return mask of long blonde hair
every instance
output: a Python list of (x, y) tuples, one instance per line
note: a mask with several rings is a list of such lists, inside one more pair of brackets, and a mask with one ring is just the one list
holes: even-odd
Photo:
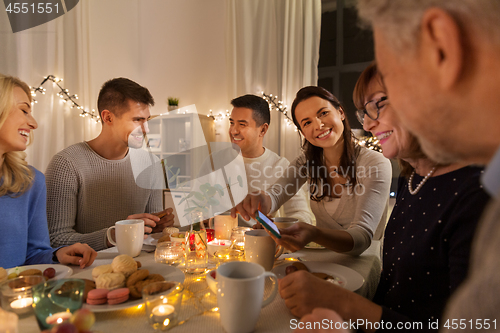
[[(0, 196), (8, 195), (16, 197), (22, 194), (31, 187), (34, 177), (34, 173), (29, 167), (25, 159), (27, 157), (25, 152), (18, 151), (16, 152), (8, 152), (3, 155), (3, 162), (0, 171)], [(0, 132), (4, 124), (12, 109), (14, 102), (13, 92), (15, 87), (19, 87), (25, 91), (31, 103), (32, 100), (31, 93), (29, 86), (25, 83), (17, 78), (0, 74)], [(30, 137), (30, 142), (32, 141)]]

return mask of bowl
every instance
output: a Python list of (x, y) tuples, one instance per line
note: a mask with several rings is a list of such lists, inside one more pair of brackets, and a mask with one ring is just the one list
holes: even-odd
[(177, 232), (179, 233), (174, 233), (170, 234), (170, 241), (172, 242), (181, 243), (183, 247), (184, 246), (186, 245), (185, 237), (185, 233), (181, 232)]
[(299, 219), (288, 217), (276, 217), (272, 219), (278, 228), (283, 229), (290, 227), (299, 221), (297, 220)]
[(217, 289), (216, 273), (216, 269), (214, 269), (206, 273), (206, 280), (209, 287), (211, 291), (215, 294), (217, 294)]
[(207, 246), (208, 252), (210, 256), (214, 256), (216, 252), (221, 250), (229, 248), (231, 245), (231, 240), (214, 240), (209, 242), (208, 241)]

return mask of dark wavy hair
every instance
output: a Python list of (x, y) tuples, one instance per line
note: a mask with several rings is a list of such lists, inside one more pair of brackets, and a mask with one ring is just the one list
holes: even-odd
[[(302, 148), (305, 158), (303, 162), (307, 169), (310, 185), (311, 200), (320, 201), (326, 196), (327, 191), (325, 191), (328, 185), (328, 169), (325, 164), (324, 159), (323, 148), (315, 146), (310, 143), (305, 139)], [(346, 170), (345, 175), (348, 182), (353, 186), (356, 184), (356, 161), (359, 154), (360, 148), (355, 142), (347, 117), (342, 120), (344, 128), (342, 135), (344, 144), (343, 153), (340, 160), (339, 170)], [(307, 86), (298, 91), (291, 107), (292, 119), (297, 128), (302, 129), (296, 117), (295, 112), (297, 105), (303, 101), (313, 97), (319, 97), (329, 102), (335, 109), (345, 111), (336, 97), (324, 88), (315, 86)], [(323, 188), (322, 195), (317, 194), (317, 190), (320, 186)]]

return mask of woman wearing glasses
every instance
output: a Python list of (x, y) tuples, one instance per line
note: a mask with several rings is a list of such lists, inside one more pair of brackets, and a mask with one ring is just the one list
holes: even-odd
[(356, 255), (360, 254), (369, 247), (378, 225), (385, 226), (390, 184), (392, 172), (390, 162), (377, 152), (361, 147), (356, 144), (343, 108), (335, 97), (322, 87), (309, 86), (298, 91), (291, 109), (293, 121), (304, 137), (303, 154), (294, 161), (279, 180), (265, 192), (250, 194), (236, 208), (246, 221), (259, 209), (266, 214), (275, 211), (298, 191), (304, 183), (309, 182), (311, 207), (316, 219), (316, 227), (305, 223), (300, 222), (283, 231), (285, 246), (292, 250), (298, 250), (313, 241), (335, 251)]
[[(371, 64), (359, 77), (353, 95), (354, 103), (359, 109), (357, 115), (365, 130), (370, 132), (380, 140), (385, 158), (398, 158), (402, 171), (399, 179), (396, 203), (386, 227), (383, 250), (383, 270), (373, 302), (346, 290), (308, 277), (303, 274), (286, 276), (280, 283), (280, 291), (287, 305), (295, 315), (301, 316), (311, 312), (314, 307), (323, 307), (335, 310), (345, 321), (363, 319), (375, 325), (383, 322), (395, 329), (399, 323), (411, 328), (412, 322), (422, 324), (418, 331), (430, 331), (429, 323), (435, 323), (439, 320), (448, 298), (465, 278), (468, 267), (471, 242), (476, 225), (489, 198), (480, 185), (481, 168), (457, 164), (439, 165), (428, 159), (422, 151), (415, 137), (402, 127), (390, 103), (375, 64)], [(367, 332), (374, 331), (367, 325), (362, 328)]]

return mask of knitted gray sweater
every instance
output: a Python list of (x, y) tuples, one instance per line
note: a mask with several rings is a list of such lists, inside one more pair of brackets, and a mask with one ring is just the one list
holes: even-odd
[[(128, 215), (149, 212), (157, 212), (162, 210), (161, 189), (155, 190), (150, 186), (138, 186), (135, 180), (133, 168), (135, 172), (139, 160), (146, 165), (151, 164), (151, 158), (144, 150), (130, 149), (126, 157), (120, 160), (107, 160), (99, 155), (85, 142), (81, 142), (64, 149), (53, 157), (46, 171), (48, 224), (52, 246), (55, 247), (77, 243), (86, 243), (97, 251), (107, 248), (106, 239), (106, 230), (117, 221), (126, 219)], [(152, 184), (154, 180), (151, 175), (146, 183)]]

